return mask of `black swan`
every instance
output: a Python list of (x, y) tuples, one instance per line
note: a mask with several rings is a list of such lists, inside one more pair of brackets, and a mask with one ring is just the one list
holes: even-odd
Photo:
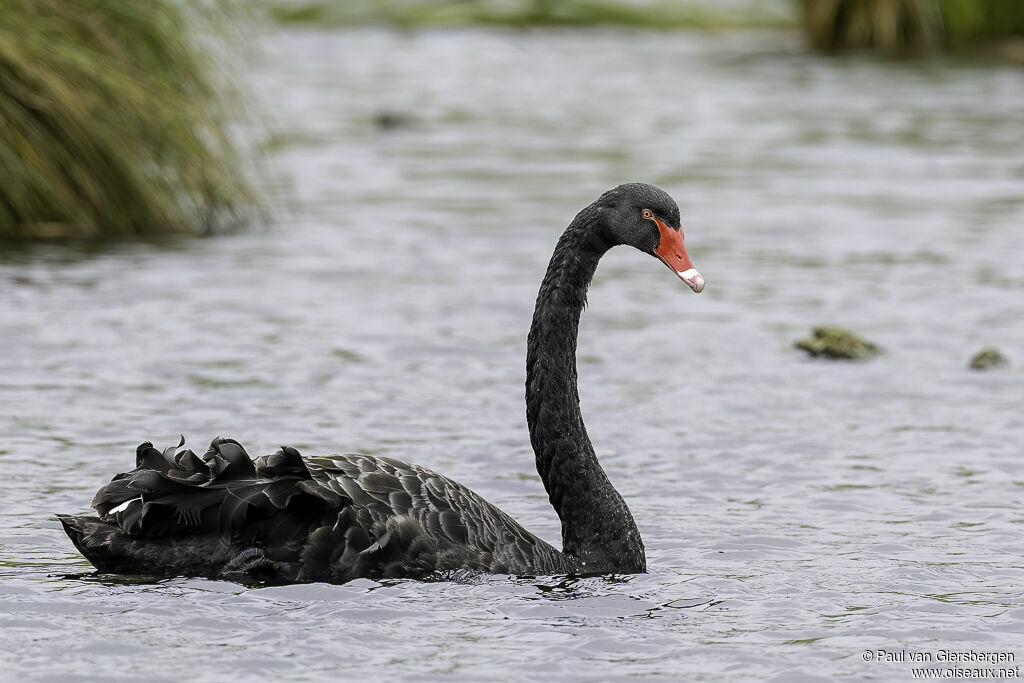
[(137, 448), (136, 469), (118, 475), (98, 492), (91, 504), (99, 516), (57, 515), (78, 550), (101, 572), (166, 576), (200, 576), (264, 582), (345, 582), (356, 578), (425, 577), (459, 569), (527, 575), (646, 572), (645, 549), (631, 513), (598, 462), (580, 414), (575, 356), (578, 325), (588, 287), (602, 254), (615, 245), (626, 244), (659, 258), (695, 292), (701, 292), (705, 283), (686, 253), (677, 205), (666, 192), (647, 184), (626, 184), (609, 191), (579, 213), (560, 237), (539, 290), (528, 340), (526, 396), (528, 425), (538, 471), (562, 526), (562, 552), (540, 539), (473, 491), (425, 468), (389, 458), (349, 454), (306, 458), (290, 447), (252, 461), (237, 441), (217, 438), (203, 456), (172, 447), (161, 452), (147, 442)]

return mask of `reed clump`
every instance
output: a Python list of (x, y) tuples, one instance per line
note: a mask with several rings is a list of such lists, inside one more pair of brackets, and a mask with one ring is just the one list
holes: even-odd
[(1019, 0), (939, 0), (946, 35), (948, 43), (954, 46), (967, 45), (981, 41), (999, 40), (1014, 36), (1019, 37), (1024, 36), (1024, 3)]
[(1024, 35), (1024, 3), (1019, 0), (799, 0), (803, 29), (812, 48), (827, 52), (836, 52), (852, 49), (876, 49), (891, 55), (915, 54), (938, 48), (956, 48)]
[(104, 236), (210, 232), (236, 224), (253, 198), (242, 174), (237, 150), (227, 130), (232, 107), (226, 104), (212, 56), (193, 39), (221, 19), (200, 16), (176, 0), (4, 0), (0, 5), (0, 237)]

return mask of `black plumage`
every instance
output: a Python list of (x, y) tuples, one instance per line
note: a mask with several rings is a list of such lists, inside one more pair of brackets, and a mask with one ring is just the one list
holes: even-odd
[(624, 243), (659, 256), (659, 234), (651, 215), (678, 230), (679, 210), (667, 193), (648, 185), (635, 184), (616, 187), (579, 213), (559, 240), (539, 291), (528, 341), (526, 398), (527, 416), (537, 468), (562, 525), (563, 552), (542, 541), (471, 490), (428, 469), (389, 458), (350, 454), (306, 458), (290, 447), (252, 461), (238, 441), (217, 438), (202, 457), (180, 446), (160, 451), (147, 442), (138, 447), (135, 470), (118, 475), (98, 492), (92, 503), (96, 516), (58, 515), (75, 546), (99, 571), (130, 574), (203, 576), (278, 582), (343, 582), (361, 577), (427, 577), (450, 569), (523, 574), (643, 572), (646, 568), (643, 544), (631, 513), (599, 464), (580, 414), (575, 356), (577, 329), (588, 286), (601, 256), (610, 247)]

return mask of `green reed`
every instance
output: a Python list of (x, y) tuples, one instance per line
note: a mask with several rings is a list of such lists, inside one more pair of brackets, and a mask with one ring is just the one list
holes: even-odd
[(227, 126), (232, 113), (212, 52), (199, 46), (200, 39), (210, 40), (218, 22), (217, 10), (192, 11), (174, 0), (4, 0), (0, 5), (0, 237), (92, 236), (208, 232), (235, 225), (253, 199)]

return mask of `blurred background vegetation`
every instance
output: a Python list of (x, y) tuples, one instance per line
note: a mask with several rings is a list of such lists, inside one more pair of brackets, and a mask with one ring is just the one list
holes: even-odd
[(345, 24), (390, 23), (412, 25), (453, 25), (486, 24), (530, 26), (551, 25), (586, 26), (615, 25), (666, 29), (689, 28), (787, 27), (802, 26), (812, 47), (826, 51), (877, 47), (893, 53), (907, 53), (923, 48), (963, 46), (974, 41), (1024, 34), (1024, 3), (1017, 0), (805, 0), (750, 2), (731, 0), (712, 2), (708, 0), (264, 0), (278, 21)]
[(1024, 34), (1024, 3), (1013, 0), (801, 0), (802, 27), (811, 47), (826, 51), (853, 49), (877, 48), (891, 55), (913, 54), (939, 48), (962, 49), (983, 41), (995, 40)]
[[(24, 238), (175, 233), (204, 234), (227, 229), (242, 223), (256, 205), (244, 155), (230, 132), (243, 114), (214, 46), (238, 11), (219, 3), (186, 3), (175, 0), (4, 0), (0, 12), (0, 237)], [(1024, 3), (1017, 0), (793, 0), (789, 2), (701, 2), (678, 0), (264, 0), (261, 6), (273, 21), (293, 23), (436, 25), (581, 26), (627, 26), (652, 29), (761, 27), (803, 29), (809, 47), (825, 52), (872, 49), (894, 56), (998, 46), (1000, 54), (1024, 61), (1019, 36), (1024, 35)]]
[(0, 237), (38, 237), (210, 232), (233, 225), (252, 199), (228, 125), (239, 114), (225, 78), (210, 52), (199, 45), (213, 30), (223, 33), (222, 17), (217, 9), (191, 10), (175, 0), (3, 0), (0, 11)]

